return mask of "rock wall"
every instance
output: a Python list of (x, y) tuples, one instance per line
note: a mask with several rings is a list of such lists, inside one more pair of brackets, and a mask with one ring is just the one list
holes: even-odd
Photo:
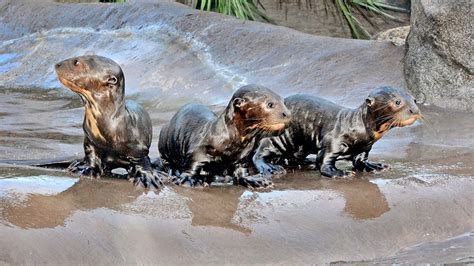
[(358, 106), (374, 87), (382, 85), (405, 87), (402, 65), (403, 49), (386, 42), (364, 41), (314, 36), (302, 33), (283, 27), (255, 22), (244, 21), (215, 13), (201, 12), (176, 3), (74, 4), (48, 3), (36, 1), (5, 1), (0, 1), (0, 87), (13, 87), (61, 88), (53, 69), (54, 63), (69, 57), (90, 53), (94, 53), (112, 58), (121, 64), (125, 72), (127, 94), (160, 107), (170, 104), (177, 105), (190, 101), (198, 101), (209, 104), (223, 104), (237, 87), (249, 83), (261, 83), (284, 95), (302, 92), (324, 96), (348, 106)]
[(411, 91), (415, 93), (416, 97), (425, 102), (444, 107), (468, 111), (474, 111), (474, 50), (473, 35), (474, 31), (473, 8), (474, 2), (470, 0), (446, 1), (421, 0), (412, 2), (411, 31), (407, 40), (407, 52), (405, 62), (405, 68), (406, 80)]

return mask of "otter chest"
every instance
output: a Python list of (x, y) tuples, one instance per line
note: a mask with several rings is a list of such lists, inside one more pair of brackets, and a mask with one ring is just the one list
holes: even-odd
[(83, 126), (86, 133), (95, 143), (106, 143), (106, 139), (103, 132), (102, 132), (100, 128), (97, 120), (93, 113), (93, 111), (86, 107), (85, 114), (84, 122)]
[(221, 145), (207, 145), (205, 148), (206, 155), (208, 156), (211, 161), (229, 165), (237, 163), (248, 156), (252, 150), (254, 143), (252, 140), (252, 142), (244, 145), (226, 144), (222, 143)]

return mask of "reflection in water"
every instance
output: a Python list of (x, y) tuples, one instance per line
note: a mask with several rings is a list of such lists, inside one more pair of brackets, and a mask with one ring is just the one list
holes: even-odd
[(13, 204), (4, 207), (2, 216), (10, 223), (21, 228), (51, 228), (64, 225), (67, 218), (71, 216), (76, 210), (89, 210), (99, 208), (117, 209), (123, 204), (133, 202), (142, 192), (125, 181), (109, 179), (103, 179), (99, 180), (80, 180), (66, 190), (55, 195), (33, 194), (29, 194), (26, 201), (18, 203), (18, 200), (13, 200)]
[[(252, 231), (243, 221), (250, 217), (258, 217), (263, 209), (272, 205), (262, 204), (257, 204), (261, 196), (274, 194), (281, 190), (285, 191), (284, 201), (291, 202), (297, 200), (300, 194), (291, 192), (328, 190), (340, 194), (345, 200), (344, 213), (356, 219), (369, 219), (378, 217), (390, 209), (386, 199), (377, 185), (366, 180), (357, 178), (350, 180), (336, 180), (316, 178), (312, 175), (301, 173), (294, 173), (276, 181), (276, 187), (273, 191), (265, 192), (249, 192), (242, 196), (247, 190), (243, 188), (234, 186), (213, 187), (206, 189), (192, 189), (180, 187), (170, 187), (164, 197), (180, 199), (176, 202), (186, 202), (188, 208), (192, 215), (191, 224), (195, 226), (210, 226), (226, 228), (248, 234)], [(0, 202), (4, 205), (0, 209), (1, 218), (8, 223), (23, 228), (51, 228), (65, 225), (66, 220), (78, 210), (91, 210), (99, 208), (106, 208), (123, 212), (140, 212), (139, 208), (132, 207), (145, 204), (139, 196), (144, 194), (142, 190), (123, 180), (110, 179), (92, 180), (80, 180), (65, 190), (54, 194), (37, 189), (31, 194), (31, 190), (25, 195), (25, 181), (14, 185), (18, 178), (0, 179)], [(176, 207), (167, 208), (170, 203), (161, 197), (154, 197), (150, 208), (160, 212), (177, 212)], [(45, 182), (56, 182), (54, 177), (50, 179), (41, 179)], [(325, 202), (330, 209), (331, 202)], [(3, 186), (8, 182), (10, 186)], [(250, 222), (258, 222), (258, 219)], [(35, 187), (30, 184), (29, 188)]]
[(345, 199), (345, 203), (344, 212), (357, 219), (370, 219), (378, 217), (390, 210), (388, 203), (385, 197), (381, 192), (378, 186), (366, 180), (360, 179), (354, 179), (349, 181), (343, 180), (326, 180), (322, 181), (324, 187), (328, 189), (334, 190), (342, 194)]
[(192, 214), (192, 226), (213, 226), (226, 228), (246, 233), (251, 233), (250, 229), (233, 221), (234, 216), (240, 204), (241, 197), (245, 190), (244, 188), (231, 186), (224, 187), (212, 187), (208, 189), (192, 189), (177, 187), (176, 192), (182, 196), (188, 198), (188, 206)]
[(275, 180), (276, 186), (284, 190), (288, 189), (295, 190), (328, 190), (333, 191), (341, 195), (345, 200), (344, 213), (345, 213), (356, 219), (371, 219), (376, 218), (389, 211), (390, 208), (384, 195), (380, 190), (377, 184), (371, 182), (363, 177), (359, 178), (358, 177), (350, 179), (332, 179), (322, 178), (317, 174), (313, 172), (294, 172), (279, 180)]

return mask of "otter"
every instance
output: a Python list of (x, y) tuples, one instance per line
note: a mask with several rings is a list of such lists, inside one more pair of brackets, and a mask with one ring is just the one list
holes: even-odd
[(308, 95), (293, 95), (285, 99), (285, 104), (291, 111), (292, 119), (284, 131), (278, 136), (262, 139), (253, 157), (253, 162), (259, 173), (266, 176), (270, 176), (284, 173), (285, 169), (280, 165), (284, 160), (289, 164), (305, 164), (306, 157), (311, 154), (316, 154), (316, 165), (324, 177), (345, 177), (353, 173), (337, 169), (335, 165), (337, 160), (351, 160), (355, 170), (360, 171), (370, 171), (386, 169), (388, 165), (369, 161), (368, 156), (373, 144), (392, 128), (408, 126), (423, 117), (413, 97), (403, 90), (387, 86), (377, 88), (371, 92), (362, 105), (355, 109), (348, 109), (321, 98)]
[(248, 175), (248, 163), (252, 161), (250, 156), (255, 147), (263, 137), (275, 135), (282, 130), (290, 120), (290, 113), (284, 104), (281, 97), (266, 87), (255, 85), (246, 85), (236, 91), (225, 109), (221, 114), (217, 115), (205, 106), (198, 104), (188, 104), (182, 107), (162, 129), (159, 138), (158, 148), (165, 168), (174, 175), (174, 182), (179, 185), (186, 185), (193, 186), (210, 184), (214, 176), (221, 176), (232, 175), (234, 183), (249, 187), (267, 187), (271, 185), (271, 181), (259, 175)]
[(129, 100), (125, 100), (125, 81), (123, 72), (120, 66), (111, 59), (99, 56), (80, 56), (64, 60), (56, 64), (55, 69), (59, 79), (62, 84), (80, 96), (85, 105), (85, 115), (83, 123), (84, 139), (84, 149), (85, 157), (81, 160), (77, 160), (71, 163), (67, 169), (71, 173), (78, 173), (83, 177), (99, 178), (105, 172), (117, 167), (128, 168), (129, 176), (136, 184), (140, 183), (144, 186), (158, 188), (162, 183), (162, 175), (153, 169), (148, 154), (152, 139), (152, 124), (148, 113), (138, 104)]

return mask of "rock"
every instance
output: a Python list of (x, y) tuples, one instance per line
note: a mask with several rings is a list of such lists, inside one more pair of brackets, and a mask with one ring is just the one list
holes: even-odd
[(402, 26), (404, 27), (399, 27), (390, 29), (379, 33), (373, 37), (374, 40), (381, 41), (388, 41), (392, 42), (395, 46), (401, 46), (405, 45), (407, 36), (410, 30), (410, 26)]
[(473, 0), (445, 1), (436, 1), (423, 0), (412, 2), (411, 31), (407, 40), (407, 50), (404, 68), (407, 83), (409, 88), (421, 101), (443, 107), (467, 111), (473, 111), (474, 95), (474, 83), (473, 79), (474, 65), (474, 52), (472, 35), (474, 31), (472, 16)]
[(92, 53), (108, 57), (120, 63), (126, 75), (127, 94), (132, 95), (142, 104), (169, 111), (187, 102), (193, 101), (211, 105), (223, 105), (237, 87), (250, 83), (258, 83), (269, 87), (284, 96), (296, 93), (309, 93), (323, 97), (350, 107), (358, 106), (373, 88), (384, 85), (405, 88), (403, 65), (404, 49), (385, 42), (367, 41), (317, 36), (302, 33), (284, 27), (249, 21), (244, 21), (212, 12), (201, 12), (180, 4), (163, 2), (154, 3), (94, 4), (65, 4), (29, 1), (0, 0), (0, 88), (41, 88), (52, 89), (61, 87), (54, 70), (54, 64), (68, 57)]

